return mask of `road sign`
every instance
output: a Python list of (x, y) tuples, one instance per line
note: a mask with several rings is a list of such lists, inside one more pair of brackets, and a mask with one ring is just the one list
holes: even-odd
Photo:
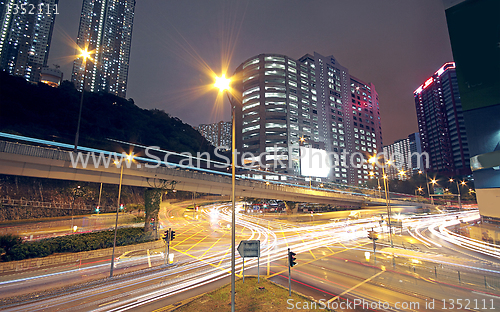
[(443, 195), (444, 193), (444, 189), (441, 187), (435, 187), (434, 190), (434, 194), (439, 195)]
[(257, 257), (258, 261), (258, 282), (260, 282), (260, 240), (242, 240), (244, 241), (240, 241), (240, 243), (237, 248), (238, 251), (240, 255), (243, 259), (243, 283), (244, 281), (244, 270), (245, 258), (253, 257)]
[(244, 240), (242, 241), (241, 241), (237, 248), (238, 251), (241, 257), (245, 258), (254, 257), (260, 257), (260, 240)]

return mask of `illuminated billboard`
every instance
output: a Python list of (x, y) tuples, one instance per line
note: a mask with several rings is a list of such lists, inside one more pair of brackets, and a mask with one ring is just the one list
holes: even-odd
[(325, 178), (329, 176), (331, 168), (330, 169), (331, 165), (328, 160), (328, 155), (326, 151), (320, 149), (301, 147), (300, 150), (300, 159), (301, 175), (309, 177), (320, 177)]

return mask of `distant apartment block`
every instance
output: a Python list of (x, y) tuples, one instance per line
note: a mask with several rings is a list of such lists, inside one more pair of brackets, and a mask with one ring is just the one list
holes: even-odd
[(430, 167), (428, 171), (450, 176), (470, 174), (469, 159), (469, 151), (461, 101), (458, 86), (454, 61), (445, 64), (440, 68), (418, 88), (414, 92), (414, 96), (421, 142), (423, 152), (428, 152), (430, 159)]
[(110, 1), (104, 0), (83, 0), (77, 43), (78, 47), (92, 52), (92, 59), (84, 63), (82, 58), (78, 58), (74, 61), (72, 73), (72, 80), (78, 90), (84, 89), (91, 92), (108, 92), (124, 98), (126, 97), (128, 75), (135, 4), (135, 0)]
[[(351, 75), (348, 69), (340, 64), (333, 56), (323, 56), (315, 52), (296, 59), (285, 55), (275, 54), (262, 54), (249, 58), (236, 69), (235, 76), (242, 78), (232, 86), (237, 92), (236, 98), (241, 99), (235, 109), (236, 127), (236, 143), (239, 151), (259, 155), (265, 152), (269, 153), (261, 162), (269, 172), (295, 176), (312, 177), (317, 181), (322, 179), (339, 183), (355, 185), (362, 185), (369, 180), (370, 165), (365, 164), (358, 168), (350, 166), (337, 166), (333, 168), (306, 168), (305, 164), (309, 162), (301, 152), (300, 147), (310, 147), (313, 154), (337, 153), (349, 163), (351, 155), (355, 155), (356, 160), (361, 159), (357, 153), (362, 153), (366, 160), (372, 155), (382, 151), (382, 137), (378, 95), (373, 85)], [(275, 164), (275, 152), (280, 153), (279, 157), (288, 165)]]
[(20, 6), (21, 2), (13, 0), (7, 0), (5, 1), (0, 1), (0, 69), (7, 72), (12, 75), (20, 76), (31, 82), (39, 82), (42, 68), (47, 65), (53, 29), (57, 11), (58, 0), (49, 0), (43, 1), (42, 14), (38, 14), (40, 8), (39, 1), (23, 1), (22, 3), (27, 4), (29, 9), (31, 3), (36, 11), (30, 10), (32, 14), (27, 11), (23, 14), (23, 10)]
[(232, 123), (228, 122), (220, 121), (220, 122), (209, 124), (201, 124), (196, 128), (202, 135), (204, 137), (215, 147), (224, 146), (230, 149), (232, 144), (231, 139)]

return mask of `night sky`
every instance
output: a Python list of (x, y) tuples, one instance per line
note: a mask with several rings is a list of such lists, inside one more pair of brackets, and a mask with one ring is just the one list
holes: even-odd
[[(276, 0), (226, 1), (204, 0), (194, 1), (138, 0), (136, 4), (128, 83), (127, 98), (133, 98), (136, 104), (143, 108), (158, 108), (192, 125), (230, 119), (229, 104), (223, 105), (223, 110), (215, 108), (216, 91), (207, 92), (201, 87), (211, 82), (206, 69), (211, 68), (217, 73), (221, 71), (221, 63), (229, 60), (228, 73), (233, 73), (236, 67), (245, 60), (260, 53), (277, 53), (296, 58), (315, 51), (326, 56), (333, 55), (340, 64), (348, 68), (351, 75), (374, 84), (379, 95), (383, 136), (385, 146), (418, 130), (412, 92), (446, 62), (453, 61), (442, 0), (375, 0), (313, 1)], [(59, 64), (64, 73), (64, 79), (70, 79), (72, 66), (71, 55), (76, 54), (72, 42), (76, 41), (82, 1), (60, 1), (50, 52), (49, 64)]]

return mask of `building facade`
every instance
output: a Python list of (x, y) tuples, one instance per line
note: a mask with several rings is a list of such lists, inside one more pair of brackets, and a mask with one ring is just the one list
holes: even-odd
[[(307, 54), (298, 59), (276, 54), (260, 54), (245, 61), (236, 70), (234, 76), (238, 78), (234, 85), (237, 95), (235, 112), (236, 126), (236, 146), (241, 153), (249, 153), (260, 156), (266, 170), (287, 175), (317, 178), (344, 184), (363, 185), (369, 178), (370, 167), (365, 163), (358, 168), (349, 165), (351, 158), (355, 162), (374, 154), (382, 151), (382, 139), (378, 95), (374, 86), (350, 75), (348, 69), (339, 64), (333, 56), (323, 56), (315, 52), (314, 55)], [(316, 153), (330, 159), (330, 164), (344, 163), (346, 165), (326, 166), (324, 159), (319, 165), (307, 166)], [(243, 161), (248, 162), (253, 159), (248, 158)], [(281, 162), (277, 162), (277, 156)]]
[(72, 80), (78, 90), (84, 89), (91, 92), (107, 92), (125, 98), (126, 94), (132, 34), (135, 5), (135, 0), (83, 0), (77, 43), (80, 49), (92, 52), (92, 59), (84, 62), (82, 58), (78, 58), (73, 62)]
[(469, 152), (461, 101), (458, 86), (454, 61), (445, 64), (420, 86), (414, 93), (422, 150), (429, 154), (430, 164), (428, 171), (450, 176), (470, 174), (469, 161)]
[(10, 0), (0, 1), (0, 69), (7, 72), (12, 75), (24, 77), (27, 81), (36, 82), (40, 81), (40, 76), (42, 68), (47, 65), (51, 41), (55, 19), (58, 13), (58, 0), (50, 0), (44, 1), (42, 6), (37, 0), (22, 1), (26, 5), (21, 7), (19, 1)]
[(201, 134), (206, 139), (215, 147), (228, 147), (225, 149), (230, 149), (232, 141), (231, 142), (232, 123), (228, 122), (220, 121), (220, 122), (209, 124), (201, 124), (196, 128)]
[(500, 10), (500, 2), (496, 0), (447, 0), (445, 4), (445, 10), (453, 57), (456, 63), (458, 86), (460, 91), (468, 140), (474, 179), (474, 184), (479, 210), (482, 220), (500, 222), (500, 211), (498, 203), (500, 196), (500, 125), (498, 116), (500, 116), (500, 77), (499, 38), (500, 20), (497, 15)]
[(419, 132), (410, 134), (407, 138), (396, 141), (393, 144), (383, 147), (384, 154), (392, 161), (391, 166), (388, 167), (387, 172), (389, 179), (408, 180), (412, 175), (420, 173), (419, 171), (425, 172), (425, 166), (428, 159), (428, 155), (422, 155), (421, 143), (420, 141)]

